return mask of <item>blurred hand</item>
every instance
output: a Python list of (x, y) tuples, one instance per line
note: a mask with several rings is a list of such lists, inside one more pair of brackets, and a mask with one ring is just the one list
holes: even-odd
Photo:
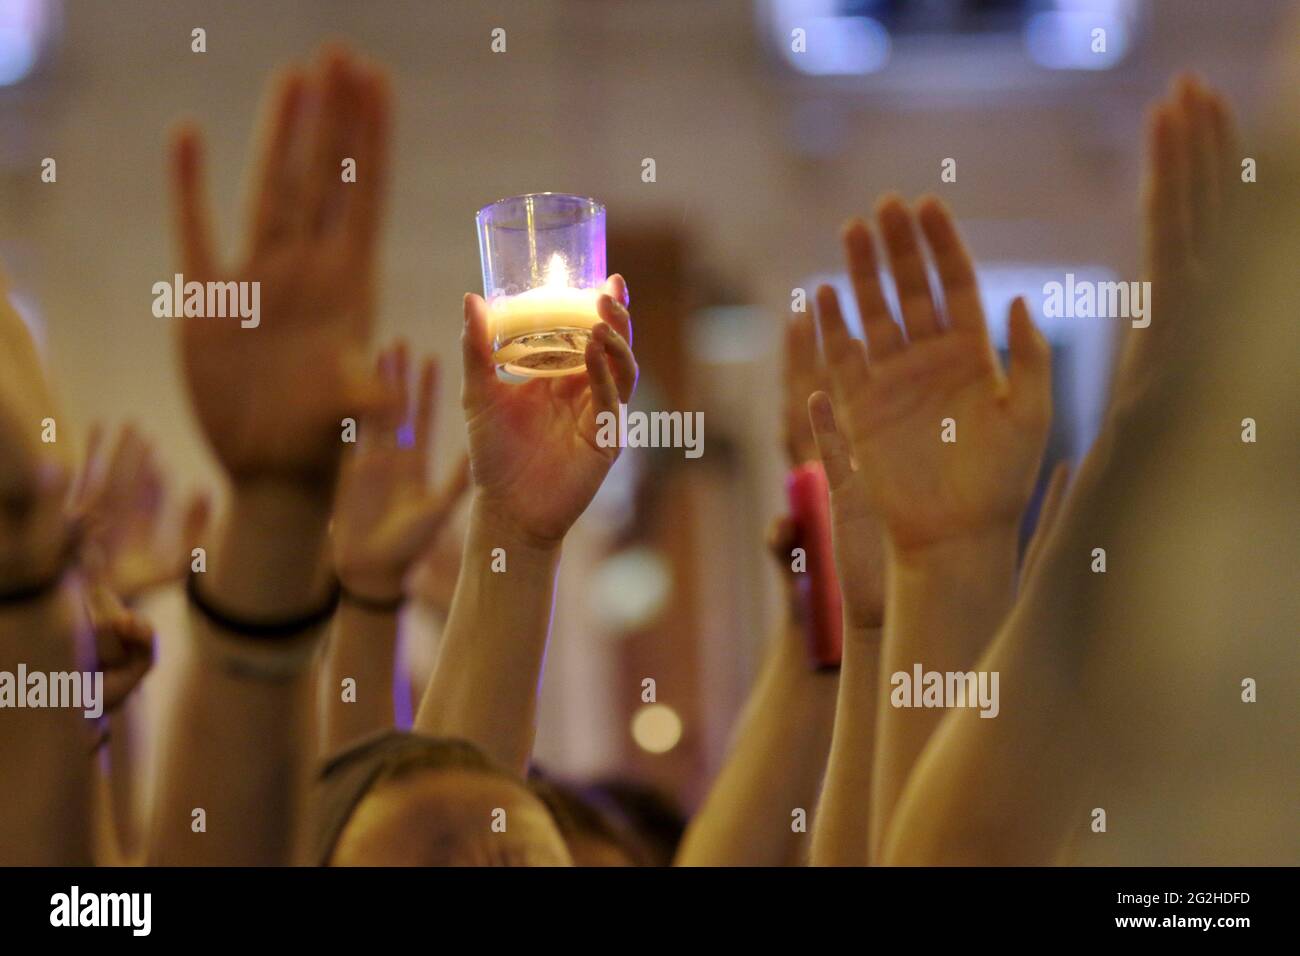
[[(0, 590), (18, 588), (39, 582), (56, 572), (63, 557), (68, 536), (63, 503), (71, 471), (71, 456), (67, 451), (68, 422), (61, 420), (28, 328), (9, 301), (6, 278), (0, 273)], [(65, 440), (48, 443), (41, 441), (44, 418), (52, 418)]]
[(639, 373), (631, 348), (631, 319), (625, 307), (627, 291), (621, 276), (611, 276), (597, 305), (600, 318), (585, 353), (586, 374), (535, 379), (519, 386), (497, 379), (487, 327), (487, 307), (480, 295), (465, 296), (465, 325), (462, 337), (464, 368), (462, 403), (466, 419), (471, 466), (478, 497), (491, 516), (539, 547), (558, 543), (591, 501), (621, 449), (598, 446), (596, 415), (605, 410), (617, 415), (619, 402), (629, 402)]
[(808, 399), (815, 391), (829, 391), (831, 387), (828, 372), (819, 355), (814, 323), (811, 315), (806, 313), (792, 317), (786, 324), (783, 345), (783, 443), (788, 465), (792, 468), (817, 459), (817, 450), (808, 414)]
[[(1022, 298), (1012, 304), (1010, 320), (1011, 380), (1006, 379), (989, 341), (972, 263), (943, 204), (931, 197), (920, 201), (914, 218), (900, 198), (890, 195), (879, 204), (876, 215), (901, 307), (903, 328), (893, 320), (882, 292), (870, 228), (860, 219), (848, 225), (844, 237), (850, 272), (863, 321), (867, 346), (849, 337), (834, 290), (824, 285), (817, 293), (818, 314), (836, 398), (843, 411), (851, 455), (862, 470), (870, 508), (880, 515), (895, 548), (900, 552), (1016, 525), (1031, 494), (1051, 415), (1050, 347), (1032, 323)], [(921, 245), (914, 230), (917, 220), (935, 261), (943, 292), (942, 305), (932, 297)], [(956, 442), (941, 442), (942, 421), (955, 420)], [(833, 436), (830, 417), (823, 414), (825, 427), (819, 435)], [(820, 399), (813, 404), (813, 414), (829, 411)]]
[[(256, 328), (243, 328), (237, 318), (177, 318), (185, 379), (200, 422), (219, 460), (235, 481), (288, 479), (292, 483), (331, 483), (340, 453), (341, 419), (366, 413), (383, 400), (374, 390), (364, 349), (371, 330), (376, 241), (387, 175), (389, 96), (385, 75), (342, 49), (328, 48), (311, 71), (292, 66), (281, 74), (269, 99), (261, 159), (254, 174), (255, 196), (244, 254), (234, 269), (223, 269), (217, 260), (205, 194), (202, 141), (197, 130), (188, 124), (177, 131), (172, 147), (172, 174), (177, 210), (177, 233), (186, 281), (260, 281), (261, 320)], [(356, 183), (342, 182), (343, 159), (356, 160)]]
[(104, 674), (104, 712), (114, 712), (125, 702), (151, 668), (154, 660), (154, 631), (150, 623), (126, 608), (112, 590), (102, 585), (94, 585), (87, 592), (87, 610), (95, 640), (97, 666)]
[[(884, 554), (882, 525), (868, 503), (863, 476), (853, 462), (846, 441), (840, 434), (827, 390), (831, 388), (830, 373), (819, 355), (812, 315), (799, 315), (787, 324), (785, 342), (784, 394), (785, 444), (791, 466), (816, 458), (821, 460), (829, 485), (835, 567), (847, 621), (858, 628), (879, 628), (883, 619), (884, 595)], [(785, 566), (789, 568), (789, 549), (785, 550)]]
[(400, 343), (379, 355), (378, 374), (395, 398), (387, 408), (360, 421), (358, 446), (345, 457), (332, 528), (333, 553), (341, 586), (356, 596), (382, 603), (400, 600), (408, 571), (429, 548), (468, 486), (468, 465), (462, 461), (445, 488), (436, 490), (429, 486), (434, 413), (438, 376), (436, 359), (424, 359), (411, 408), (410, 361), (405, 343)]
[(188, 569), (192, 547), (201, 546), (210, 515), (211, 501), (207, 493), (197, 492), (187, 502), (178, 534), (172, 534), (164, 527), (168, 490), (152, 445), (129, 424), (119, 431), (111, 453), (103, 455), (103, 429), (98, 424), (92, 428), (86, 459), (72, 506), (84, 528), (82, 561), (92, 580), (110, 589), (128, 605), (146, 591), (181, 579)]
[(1151, 282), (1152, 320), (1147, 328), (1128, 328), (1112, 389), (1114, 406), (1124, 410), (1136, 406), (1156, 378), (1162, 360), (1187, 344), (1187, 330), (1179, 318), (1189, 306), (1207, 295), (1210, 278), (1207, 267), (1234, 207), (1241, 154), (1234, 118), (1225, 98), (1186, 73), (1175, 79), (1168, 95), (1153, 106), (1149, 118), (1147, 167), (1144, 188), (1144, 221), (1145, 273)]
[(838, 426), (830, 397), (819, 390), (811, 396), (807, 405), (820, 457), (830, 491), (834, 560), (847, 624), (859, 629), (875, 629), (883, 625), (885, 597), (885, 575), (884, 532), (881, 520), (870, 505), (862, 471), (853, 463), (848, 445)]

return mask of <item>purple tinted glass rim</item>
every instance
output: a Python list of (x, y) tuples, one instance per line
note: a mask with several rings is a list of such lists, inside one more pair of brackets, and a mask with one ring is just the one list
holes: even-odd
[(475, 217), (477, 225), (481, 228), (489, 221), (493, 229), (512, 231), (525, 231), (530, 227), (526, 224), (508, 224), (490, 219), (492, 212), (499, 210), (503, 212), (513, 204), (522, 208), (526, 200), (534, 199), (543, 199), (554, 203), (561, 208), (567, 207), (582, 210), (585, 214), (579, 219), (550, 223), (540, 226), (533, 224), (532, 228), (536, 231), (546, 231), (551, 229), (570, 228), (592, 219), (602, 216), (606, 212), (605, 205), (592, 197), (554, 192), (537, 192), (502, 198), (486, 205), (478, 210)]

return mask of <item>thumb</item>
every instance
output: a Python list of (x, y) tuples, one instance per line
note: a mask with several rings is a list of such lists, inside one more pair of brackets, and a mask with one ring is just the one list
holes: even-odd
[(1010, 358), (1010, 371), (1009, 382), (1011, 406), (1020, 418), (1034, 422), (1050, 420), (1051, 411), (1051, 350), (1047, 340), (1031, 320), (1024, 297), (1017, 297), (1011, 305), (1008, 335)]
[(847, 443), (838, 426), (830, 398), (824, 391), (816, 391), (809, 397), (808, 406), (810, 420), (819, 457), (826, 475), (829, 488), (833, 494), (846, 486), (854, 471)]
[(461, 337), (463, 368), (462, 403), (465, 408), (477, 408), (485, 401), (496, 381), (496, 374), (487, 325), (487, 304), (481, 296), (470, 293), (464, 296), (464, 323)]

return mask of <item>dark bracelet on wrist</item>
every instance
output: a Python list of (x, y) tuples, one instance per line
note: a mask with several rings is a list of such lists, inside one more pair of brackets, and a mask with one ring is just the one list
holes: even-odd
[(362, 595), (340, 586), (340, 601), (376, 614), (391, 614), (398, 613), (406, 603), (406, 595), (400, 594), (394, 599), (378, 599)]
[(251, 621), (226, 612), (212, 604), (200, 591), (198, 584), (201, 575), (191, 571), (186, 580), (186, 592), (189, 602), (210, 622), (223, 630), (243, 637), (263, 639), (288, 638), (323, 625), (332, 618), (340, 601), (341, 589), (337, 581), (332, 582), (330, 594), (319, 608), (308, 613), (291, 618), (276, 620)]
[(31, 584), (8, 590), (0, 590), (0, 606), (22, 604), (36, 601), (57, 590), (63, 581), (67, 570), (66, 566), (60, 565), (57, 571), (46, 578)]

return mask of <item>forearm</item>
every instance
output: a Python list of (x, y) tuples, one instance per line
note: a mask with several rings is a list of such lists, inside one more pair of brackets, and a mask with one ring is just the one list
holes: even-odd
[(141, 834), (137, 800), (135, 746), (128, 707), (122, 706), (108, 718), (108, 739), (95, 756), (103, 785), (100, 789), (106, 836), (105, 849), (114, 863), (121, 864), (135, 861), (138, 854)]
[[(89, 865), (92, 861), (93, 829), (93, 767), (89, 754), (96, 726), (84, 716), (84, 710), (73, 707), (8, 707), (0, 708), (0, 837), (0, 865)], [(0, 672), (14, 682), (14, 694), (27, 694), (27, 688), (16, 684), (20, 664), (28, 675), (87, 671), (91, 666), (90, 635), (81, 607), (80, 584), (68, 577), (57, 589), (29, 601), (0, 606)]]
[[(884, 841), (880, 859), (887, 865), (1049, 865), (1056, 861), (1090, 774), (1083, 708), (1075, 686), (1062, 682), (1058, 664), (1030, 647), (1000, 643), (978, 666), (1001, 672), (1002, 709), (997, 719), (982, 719), (977, 711), (961, 708), (948, 713), (916, 765), (899, 800)], [(1008, 632), (1034, 640), (1034, 636), (1009, 621)], [(1035, 624), (1049, 630), (1060, 623), (1049, 615)]]
[(393, 727), (395, 723), (393, 690), (399, 615), (396, 610), (379, 610), (361, 606), (344, 598), (332, 624), (334, 629), (328, 652), (321, 691), (324, 722), (324, 754), (329, 756), (366, 737)]
[(953, 539), (911, 552), (890, 551), (887, 569), (887, 597), (878, 708), (876, 760), (871, 809), (872, 858), (878, 857), (896, 805), (914, 766), (953, 702), (941, 699), (940, 706), (924, 706), (924, 683), (918, 687), (916, 675), (970, 672), (1005, 618), (1014, 600), (1017, 543), (1015, 526), (1006, 526), (967, 538)]
[(889, 828), (883, 856), (888, 863), (923, 865), (968, 863), (977, 864), (1043, 865), (1055, 862), (1096, 766), (1083, 670), (1087, 647), (1080, 641), (1061, 642), (1061, 609), (1087, 607), (1098, 580), (1085, 560), (1094, 542), (1091, 517), (1114, 490), (1104, 483), (1114, 428), (1107, 426), (1085, 460), (1071, 490), (1071, 496), (1015, 606), (979, 667), (1000, 673), (1001, 702), (998, 719), (980, 719), (978, 712), (963, 709), (949, 714), (909, 780)]
[[(836, 673), (810, 670), (799, 623), (790, 619), (771, 649), (739, 721), (734, 746), (700, 810), (694, 815), (674, 864), (684, 866), (764, 866), (797, 865), (802, 862), (807, 818), (811, 813), (825, 764), (835, 714)], [(803, 810), (804, 827), (795, 831), (796, 810)]]
[(870, 809), (876, 742), (875, 737), (880, 690), (880, 629), (854, 627), (845, 619), (842, 660), (831, 750), (814, 825), (810, 864), (818, 866), (862, 866), (873, 862), (870, 841)]
[[(167, 736), (152, 826), (150, 853), (152, 863), (206, 865), (282, 865), (294, 862), (294, 844), (310, 766), (316, 754), (312, 699), (311, 656), (323, 627), (284, 638), (265, 639), (227, 634), (191, 607), (192, 650), (183, 665), (176, 707)], [(329, 510), (328, 495), (256, 489), (236, 492), (232, 513), (201, 584), (204, 596), (226, 614), (250, 622), (293, 619), (320, 608), (330, 593), (323, 548)]]
[(476, 499), (473, 505), (459, 578), (436, 666), (415, 719), (415, 729), (431, 735), (463, 738), (479, 746), (499, 765), (522, 774), (526, 770), (533, 743), (539, 685), (552, 616), (561, 547), (524, 539), (503, 525)]

